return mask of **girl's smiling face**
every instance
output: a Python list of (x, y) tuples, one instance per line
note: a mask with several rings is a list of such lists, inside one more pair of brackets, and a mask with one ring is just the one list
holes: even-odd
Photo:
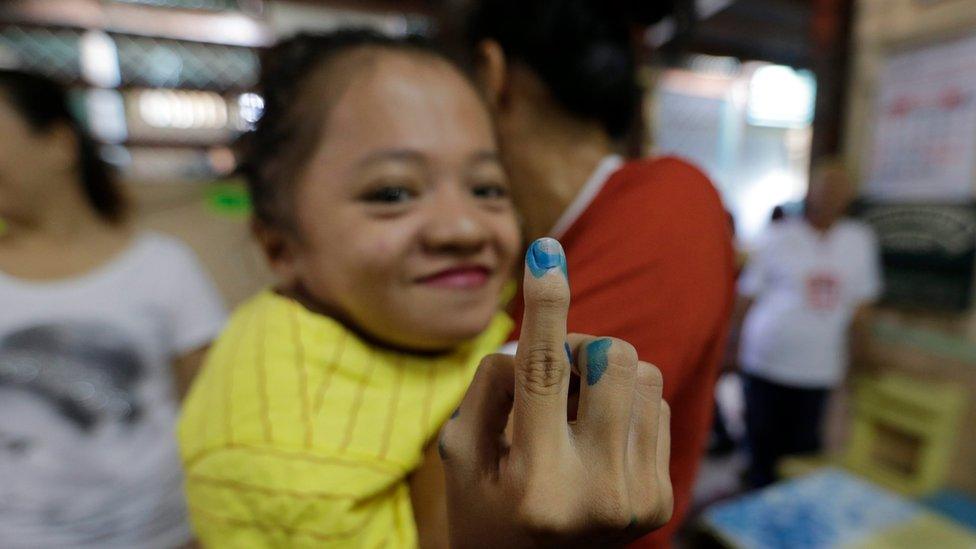
[(471, 85), (448, 63), (431, 55), (376, 49), (349, 52), (318, 75), (310, 77), (305, 98), (314, 97), (315, 83), (346, 69), (345, 84), (323, 117), (321, 134), (296, 182), (293, 211), (296, 234), (281, 252), (268, 254), (286, 289), (296, 294), (311, 308), (334, 317), (374, 339), (395, 347), (423, 351), (445, 350), (479, 334), (498, 310), (502, 287), (510, 277), (521, 242), (505, 174), (499, 162), (490, 116)]

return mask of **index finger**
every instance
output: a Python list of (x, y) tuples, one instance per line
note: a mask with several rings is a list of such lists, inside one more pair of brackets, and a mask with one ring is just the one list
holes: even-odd
[(566, 414), (570, 367), (566, 349), (567, 319), (570, 297), (565, 254), (559, 242), (551, 238), (542, 238), (532, 243), (527, 252), (523, 285), (524, 313), (516, 358), (516, 380), (513, 410), (513, 448), (531, 450), (538, 446), (541, 451), (554, 450), (562, 441), (569, 441)]

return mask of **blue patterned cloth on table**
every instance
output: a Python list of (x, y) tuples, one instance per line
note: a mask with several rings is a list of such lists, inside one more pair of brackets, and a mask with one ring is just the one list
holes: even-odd
[(784, 482), (712, 507), (704, 515), (704, 522), (725, 540), (739, 547), (751, 549), (813, 549), (837, 547), (863, 539), (896, 524), (909, 521), (922, 511), (919, 505), (839, 470), (829, 468), (808, 476)]

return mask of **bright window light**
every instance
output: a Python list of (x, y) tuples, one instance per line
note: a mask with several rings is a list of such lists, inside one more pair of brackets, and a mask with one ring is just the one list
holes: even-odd
[(750, 124), (756, 126), (799, 128), (807, 126), (812, 123), (814, 112), (816, 92), (815, 77), (808, 71), (797, 71), (787, 66), (767, 65), (756, 70), (751, 79), (749, 86), (750, 91), (747, 109), (747, 119)]
[(102, 89), (91, 89), (86, 93), (85, 98), (88, 124), (93, 134), (104, 143), (115, 144), (124, 142), (128, 135), (124, 102), (120, 93), (114, 90)]
[(119, 61), (116, 45), (112, 38), (103, 31), (87, 31), (82, 36), (79, 43), (81, 71), (87, 81), (93, 85), (104, 88), (114, 88), (119, 86), (121, 81)]
[(760, 234), (769, 222), (772, 211), (776, 206), (803, 199), (806, 193), (807, 181), (793, 173), (783, 170), (776, 170), (768, 173), (742, 192), (735, 216), (740, 239), (745, 242), (751, 242)]
[(162, 129), (197, 130), (217, 130), (225, 128), (228, 123), (228, 109), (224, 100), (219, 94), (212, 92), (171, 90), (160, 89), (140, 91), (137, 100), (139, 117), (149, 126)]
[(241, 124), (240, 130), (249, 130), (253, 128), (262, 115), (265, 106), (263, 98), (257, 94), (248, 92), (240, 95), (237, 100), (239, 117)]

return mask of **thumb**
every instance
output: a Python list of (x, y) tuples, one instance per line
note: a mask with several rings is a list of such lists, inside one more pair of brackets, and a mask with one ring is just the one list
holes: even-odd
[(446, 466), (483, 471), (493, 470), (500, 456), (502, 439), (512, 407), (514, 384), (514, 360), (510, 355), (494, 354), (483, 359), (461, 403), (443, 428), (438, 447), (440, 455)]

